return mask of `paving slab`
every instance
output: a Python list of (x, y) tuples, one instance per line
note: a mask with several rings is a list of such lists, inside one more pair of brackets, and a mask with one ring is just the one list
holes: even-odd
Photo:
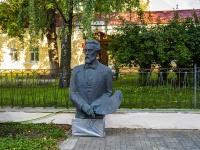
[[(200, 148), (200, 130), (180, 130), (152, 129), (142, 129), (144, 128), (139, 129), (119, 128), (120, 129), (112, 128), (106, 128), (106, 135), (104, 138), (98, 137), (89, 137), (77, 136), (73, 136), (71, 132), (69, 132), (68, 137), (69, 141), (76, 141), (71, 150), (199, 150)], [(70, 150), (69, 149), (65, 148), (67, 149), (60, 149), (63, 150)], [(69, 142), (64, 144), (69, 144)]]
[(59, 145), (59, 149), (62, 150), (73, 150), (74, 147), (78, 139), (69, 139), (67, 140), (66, 140), (60, 143)]

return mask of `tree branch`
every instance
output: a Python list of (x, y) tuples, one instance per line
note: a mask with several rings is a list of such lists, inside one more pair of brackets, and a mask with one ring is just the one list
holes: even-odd
[(56, 7), (59, 12), (65, 23), (68, 23), (70, 21), (67, 21), (62, 11), (58, 5), (59, 4), (55, 1), (57, 0), (53, 0)]

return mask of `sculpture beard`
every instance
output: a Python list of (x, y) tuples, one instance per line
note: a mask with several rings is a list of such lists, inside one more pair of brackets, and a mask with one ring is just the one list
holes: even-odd
[(93, 61), (90, 59), (91, 58), (86, 56), (85, 59), (85, 63), (87, 64), (91, 64)]
[(97, 54), (96, 56), (96, 54), (91, 56), (86, 56), (85, 59), (85, 63), (88, 64), (93, 64), (93, 63), (96, 59)]

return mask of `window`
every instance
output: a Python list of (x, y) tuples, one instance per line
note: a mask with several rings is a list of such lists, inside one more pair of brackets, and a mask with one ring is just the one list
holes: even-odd
[(38, 51), (33, 51), (29, 54), (31, 54), (30, 58), (32, 63), (33, 62), (39, 61), (39, 55)]
[(10, 53), (11, 59), (14, 63), (14, 61), (18, 61), (18, 58), (17, 49), (13, 48), (10, 48)]

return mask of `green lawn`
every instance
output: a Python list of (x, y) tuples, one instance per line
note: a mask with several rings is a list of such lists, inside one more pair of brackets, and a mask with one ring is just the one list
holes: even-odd
[(71, 126), (66, 125), (46, 124), (34, 124), (30, 123), (26, 124), (16, 123), (9, 122), (11, 123), (0, 123), (0, 149), (3, 150), (8, 150), (6, 149), (13, 150), (53, 150), (58, 149), (58, 145), (59, 143), (67, 138), (67, 133), (68, 133)]
[(12, 87), (4, 87), (0, 89), (0, 98), (1, 98), (0, 102), (1, 106), (8, 106), (33, 107), (58, 107), (70, 107), (73, 105), (72, 104), (69, 98), (69, 90), (68, 88), (62, 89), (58, 88), (58, 86), (52, 86), (41, 86), (37, 87), (37, 86)]

